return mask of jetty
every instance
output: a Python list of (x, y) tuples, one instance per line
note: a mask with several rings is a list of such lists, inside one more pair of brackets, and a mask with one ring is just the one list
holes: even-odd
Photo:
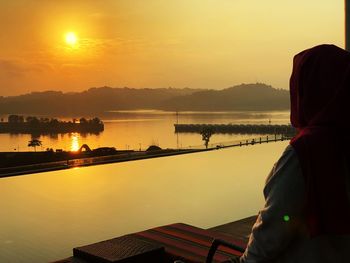
[(153, 158), (166, 157), (185, 154), (190, 154), (208, 151), (212, 151), (234, 147), (241, 147), (281, 141), (290, 140), (292, 137), (282, 134), (272, 136), (267, 136), (234, 141), (223, 143), (215, 143), (199, 146), (174, 149), (162, 149), (156, 146), (150, 146), (146, 151), (122, 150), (117, 150), (113, 147), (102, 147), (91, 150), (86, 144), (82, 145), (78, 151), (74, 152), (68, 152), (57, 149), (55, 153), (52, 148), (46, 151), (30, 152), (0, 152), (0, 178), (35, 173), (66, 169), (78, 167), (132, 161)]
[(101, 147), (90, 151), (74, 152), (59, 151), (59, 152), (48, 151), (28, 152), (0, 152), (0, 178), (28, 174), (52, 171), (87, 166), (121, 162), (132, 161), (143, 159), (172, 156), (175, 155), (191, 153), (208, 150), (206, 149), (163, 149), (152, 151), (117, 150), (112, 147)]
[(208, 130), (213, 133), (220, 134), (220, 133), (227, 134), (282, 134), (292, 136), (296, 134), (296, 130), (293, 126), (289, 125), (261, 125), (255, 124), (257, 125), (251, 124), (174, 124), (175, 129), (175, 133), (201, 133), (204, 131)]

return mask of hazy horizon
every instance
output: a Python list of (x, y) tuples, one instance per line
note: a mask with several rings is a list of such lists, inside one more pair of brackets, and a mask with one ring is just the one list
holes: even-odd
[(91, 87), (83, 88), (80, 90), (65, 91), (64, 89), (54, 89), (32, 90), (24, 91), (24, 93), (22, 93), (14, 95), (0, 95), (0, 97), (14, 97), (23, 95), (27, 95), (37, 93), (62, 92), (61, 93), (65, 94), (74, 93), (76, 94), (89, 91), (90, 90), (107, 88), (108, 89), (119, 89), (142, 90), (172, 90), (170, 89), (179, 90), (184, 90), (189, 89), (187, 90), (202, 91), (221, 91), (226, 90), (232, 88), (243, 86), (258, 85), (264, 85), (272, 87), (273, 89), (280, 90), (280, 89), (284, 90), (284, 89), (277, 87), (275, 87), (266, 83), (263, 83), (257, 82), (255, 83), (241, 83), (233, 85), (231, 85), (227, 87), (205, 88), (196, 88), (184, 87), (180, 88), (174, 87), (168, 86), (170, 87), (132, 87), (126, 86), (120, 87), (116, 86), (116, 87), (105, 86)]
[(89, 88), (106, 86), (115, 87), (162, 88), (172, 87), (176, 88), (211, 89), (224, 88), (243, 83), (252, 83), (261, 82), (268, 83), (277, 88), (287, 89), (293, 56), (302, 50), (323, 43), (331, 43), (342, 47), (344, 43), (344, 1), (322, 0), (283, 2), (275, 0), (264, 1), (220, 0), (163, 1), (159, 0), (139, 1), (113, 0), (99, 1), (54, 1), (12, 0), (14, 1), (0, 1), (0, 85), (2, 96), (16, 95), (45, 90), (59, 90), (65, 92), (78, 92)]

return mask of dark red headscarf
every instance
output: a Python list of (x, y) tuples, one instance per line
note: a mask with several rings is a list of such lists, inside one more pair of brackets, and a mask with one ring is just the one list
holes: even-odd
[(349, 193), (350, 171), (350, 53), (333, 45), (320, 45), (297, 54), (294, 58), (293, 65), (293, 70), (290, 81), (291, 109), (291, 122), (293, 126), (299, 129), (299, 133), (290, 142), (298, 155), (306, 185), (306, 218), (311, 236), (323, 234), (350, 234), (350, 198)]

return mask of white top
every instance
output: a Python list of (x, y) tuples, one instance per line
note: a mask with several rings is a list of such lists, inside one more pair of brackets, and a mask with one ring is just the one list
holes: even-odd
[(275, 165), (267, 178), (264, 190), (264, 194), (266, 202), (264, 207), (259, 213), (257, 220), (252, 229), (247, 248), (240, 260), (241, 263), (261, 263), (265, 262), (272, 263), (350, 263), (350, 236), (319, 236), (311, 239), (308, 234), (303, 212), (303, 205), (305, 201), (305, 184), (298, 158), (296, 153), (292, 146), (289, 145)]

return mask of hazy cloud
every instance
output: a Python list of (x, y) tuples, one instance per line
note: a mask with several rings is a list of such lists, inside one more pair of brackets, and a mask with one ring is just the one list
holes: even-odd
[(15, 77), (24, 76), (28, 73), (36, 73), (34, 72), (40, 73), (49, 72), (53, 71), (53, 67), (49, 64), (41, 63), (33, 63), (25, 61), (18, 60), (12, 59), (0, 59), (0, 74), (3, 73), (3, 74), (11, 77), (11, 76)]

